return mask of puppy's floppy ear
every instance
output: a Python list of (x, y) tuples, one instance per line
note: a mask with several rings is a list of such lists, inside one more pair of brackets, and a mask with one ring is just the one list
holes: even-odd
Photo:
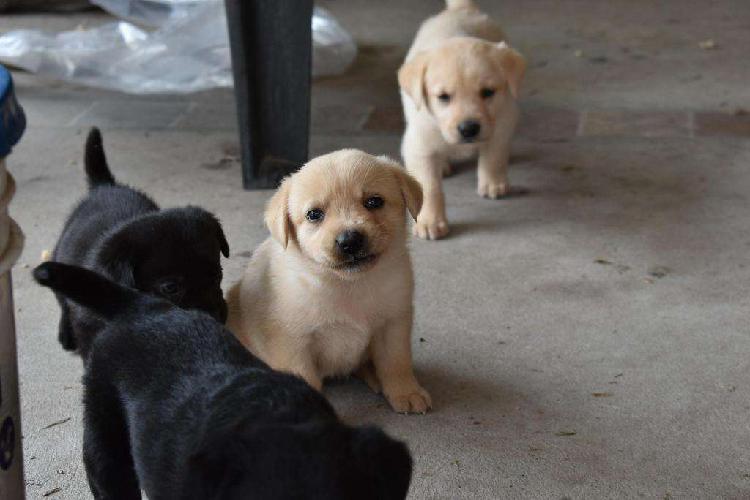
[(140, 251), (140, 238), (134, 237), (135, 231), (132, 223), (115, 234), (108, 236), (96, 253), (96, 267), (102, 270), (105, 275), (113, 281), (132, 288), (136, 288), (135, 275), (135, 263), (137, 260), (137, 255)]
[(517, 99), (519, 95), (520, 86), (526, 70), (526, 60), (520, 53), (509, 47), (505, 41), (496, 44), (498, 61), (507, 80), (512, 96)]
[(418, 111), (425, 102), (425, 98), (424, 79), (427, 67), (429, 56), (428, 52), (420, 52), (411, 59), (403, 64), (398, 72), (398, 80), (400, 88), (408, 95), (410, 96), (414, 103)]
[(135, 278), (135, 271), (131, 257), (124, 255), (116, 255), (103, 264), (108, 276), (114, 281), (123, 285), (134, 288), (136, 287)]
[[(221, 254), (225, 257), (229, 258), (229, 246), (221, 224), (218, 218), (212, 213), (200, 207), (189, 205), (183, 209), (184, 217), (188, 217), (188, 220), (193, 220), (199, 225), (197, 230), (203, 233), (213, 231), (218, 243)], [(169, 212), (169, 210), (160, 212), (163, 214)]]
[(423, 192), (420, 183), (412, 176), (404, 170), (400, 168), (395, 170), (400, 186), (405, 203), (413, 219), (416, 221), (418, 215), (421, 209), (423, 201)]
[(388, 164), (388, 168), (392, 171), (399, 185), (405, 205), (413, 219), (416, 220), (422, 206), (423, 200), (423, 191), (419, 182), (411, 175), (397, 162), (386, 156), (377, 156), (378, 159)]
[(372, 480), (376, 498), (405, 498), (410, 484), (413, 464), (409, 451), (405, 444), (390, 438), (377, 428), (371, 427), (353, 429), (351, 446), (354, 462), (360, 469), (368, 471)]
[(219, 223), (217, 230), (218, 232), (219, 243), (220, 241), (220, 249), (224, 257), (228, 258), (230, 253), (229, 246), (225, 235), (222, 227)]
[(289, 194), (292, 180), (287, 176), (268, 203), (264, 216), (265, 222), (272, 235), (286, 250), (292, 230), (292, 224), (289, 212)]
[(220, 250), (222, 254), (225, 258), (228, 258), (230, 253), (229, 246), (224, 232), (221, 224), (217, 217), (209, 213), (210, 218), (212, 223), (215, 227), (216, 236), (218, 240), (220, 246)]

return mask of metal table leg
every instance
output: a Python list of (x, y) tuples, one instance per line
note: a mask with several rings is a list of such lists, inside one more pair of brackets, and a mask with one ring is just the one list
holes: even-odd
[(283, 177), (297, 169), (307, 160), (309, 135), (310, 93), (312, 46), (311, 30), (312, 0), (225, 0), (232, 57), (235, 93), (237, 102), (244, 189), (266, 189), (276, 187)]

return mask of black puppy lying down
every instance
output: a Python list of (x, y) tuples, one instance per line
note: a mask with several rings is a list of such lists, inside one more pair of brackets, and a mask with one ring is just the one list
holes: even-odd
[(353, 428), (342, 424), (327, 401), (299, 377), (274, 371), (247, 351), (232, 334), (204, 312), (182, 310), (167, 301), (119, 285), (92, 271), (49, 261), (34, 269), (35, 280), (104, 319), (104, 326), (93, 339), (84, 377), (84, 460), (92, 492), (97, 499), (138, 499), (142, 488), (150, 499), (393, 499), (406, 497), (411, 474), (411, 458), (405, 446), (373, 427)]
[[(124, 285), (165, 298), (183, 308), (204, 310), (222, 322), (226, 320), (226, 306), (220, 286), (222, 277), (219, 252), (228, 257), (229, 249), (220, 224), (211, 213), (196, 207), (161, 210), (149, 197), (134, 189), (117, 183), (109, 170), (98, 129), (93, 128), (87, 138), (84, 164), (90, 189), (87, 195), (77, 206), (67, 220), (52, 256), (52, 260), (90, 268)], [(59, 340), (66, 350), (78, 350), (85, 358), (89, 340), (101, 326), (101, 322), (87, 311), (58, 296), (61, 309)]]

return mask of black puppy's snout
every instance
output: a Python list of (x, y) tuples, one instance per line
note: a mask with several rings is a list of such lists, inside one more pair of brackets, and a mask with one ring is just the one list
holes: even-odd
[(361, 251), (364, 247), (366, 242), (366, 238), (361, 232), (354, 230), (345, 230), (338, 235), (335, 240), (338, 250), (345, 255), (354, 255)]
[(457, 128), (460, 134), (463, 139), (470, 140), (476, 138), (479, 134), (481, 127), (480, 123), (474, 120), (467, 120), (460, 123)]

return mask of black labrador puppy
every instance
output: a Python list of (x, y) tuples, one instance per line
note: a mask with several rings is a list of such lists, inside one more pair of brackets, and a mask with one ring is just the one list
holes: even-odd
[[(161, 210), (151, 198), (134, 189), (116, 182), (108, 167), (99, 130), (94, 127), (87, 138), (84, 163), (90, 190), (69, 216), (52, 255), (52, 260), (93, 269), (119, 283), (162, 297), (183, 308), (204, 310), (223, 323), (226, 319), (226, 304), (220, 287), (222, 276), (220, 253), (228, 258), (229, 248), (220, 223), (212, 214), (200, 208), (190, 207)], [(66, 350), (77, 350), (85, 357), (91, 338), (102, 325), (98, 318), (62, 297), (57, 296), (62, 310), (59, 326), (59, 341)]]
[(48, 261), (33, 270), (36, 281), (103, 318), (105, 326), (93, 338), (84, 376), (84, 460), (91, 489), (96, 499), (140, 499), (142, 489), (150, 500), (177, 499), (359, 499), (404, 499), (410, 483), (412, 463), (406, 446), (373, 427), (352, 427), (342, 424), (325, 398), (300, 378), (274, 371), (247, 351), (231, 333), (206, 313), (181, 309), (166, 300), (121, 286), (90, 270)]

